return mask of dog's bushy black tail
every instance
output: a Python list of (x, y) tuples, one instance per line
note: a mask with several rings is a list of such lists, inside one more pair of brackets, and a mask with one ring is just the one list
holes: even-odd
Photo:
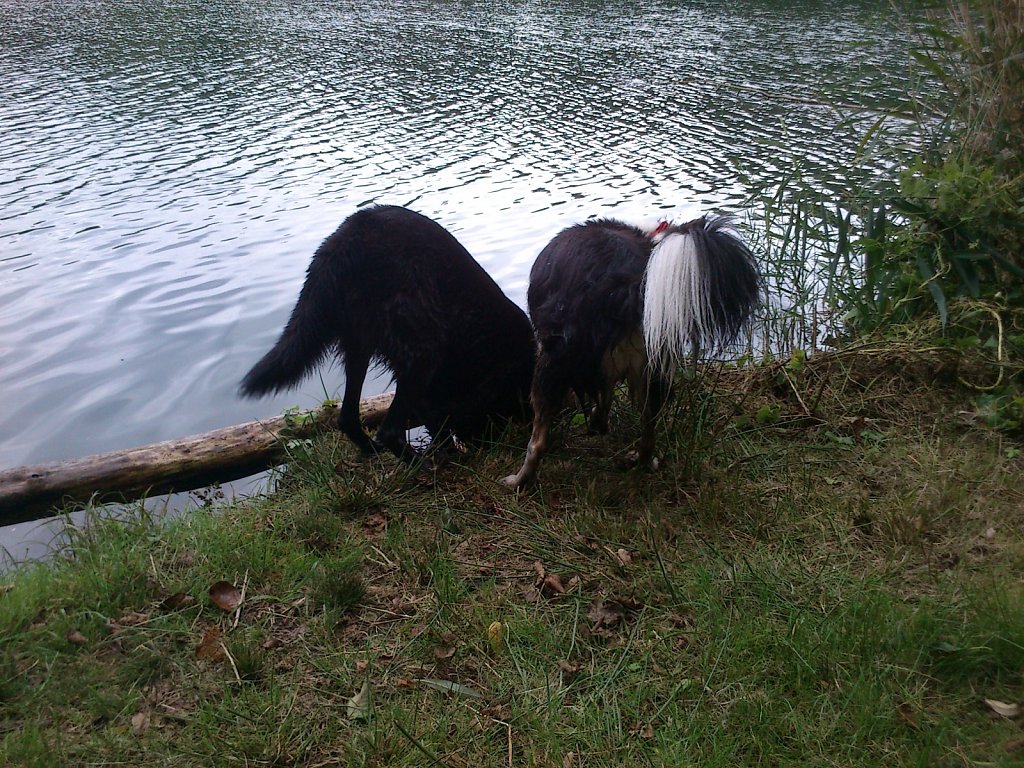
[(337, 293), (325, 254), (320, 251), (311, 263), (300, 296), (280, 337), (275, 345), (246, 375), (240, 384), (239, 393), (246, 397), (256, 397), (285, 390), (295, 385), (321, 362), (334, 345), (338, 343), (339, 320), (338, 313), (342, 308), (336, 306)]
[(761, 297), (761, 281), (753, 254), (736, 234), (729, 230), (730, 219), (726, 217), (704, 217), (677, 227), (671, 227), (653, 249), (644, 275), (644, 334), (649, 358), (660, 370), (670, 370), (691, 350), (711, 349), (731, 343), (759, 305)]

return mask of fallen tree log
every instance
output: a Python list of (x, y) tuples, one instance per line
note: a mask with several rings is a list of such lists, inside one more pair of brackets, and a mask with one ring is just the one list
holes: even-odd
[[(0, 526), (47, 517), (59, 505), (132, 501), (146, 496), (193, 490), (215, 483), (240, 479), (273, 466), (284, 456), (284, 440), (308, 438), (333, 422), (337, 412), (336, 406), (326, 406), (316, 411), (279, 416), (265, 421), (254, 421), (176, 440), (46, 464), (18, 467), (0, 472)], [(360, 409), (364, 424), (372, 427), (380, 422), (390, 406), (392, 393), (362, 400)]]

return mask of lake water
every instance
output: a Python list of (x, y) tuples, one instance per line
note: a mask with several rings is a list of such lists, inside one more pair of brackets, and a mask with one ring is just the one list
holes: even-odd
[[(839, 190), (875, 108), (897, 101), (906, 80), (906, 41), (883, 26), (890, 2), (767, 2), (394, 0), (366, 4), (317, 0), (148, 0), (1, 0), (0, 5), (0, 467), (62, 459), (168, 439), (315, 404), (341, 384), (335, 368), (283, 397), (253, 402), (236, 398), (237, 380), (274, 342), (296, 297), (313, 250), (347, 215), (368, 202), (404, 204), (436, 219), (455, 233), (514, 300), (524, 305), (528, 269), (543, 244), (561, 227), (592, 215), (691, 216), (712, 208), (737, 209), (752, 188), (799, 167), (807, 180)], [(365, 392), (382, 391), (388, 380), (378, 378)]]

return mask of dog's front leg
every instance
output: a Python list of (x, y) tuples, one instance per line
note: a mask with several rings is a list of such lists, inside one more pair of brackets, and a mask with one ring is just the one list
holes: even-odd
[(414, 403), (417, 399), (416, 395), (410, 393), (408, 385), (398, 382), (393, 400), (384, 419), (373, 438), (372, 442), (375, 448), (385, 448), (405, 463), (414, 463), (422, 459), (422, 455), (407, 442), (406, 433), (411, 424), (416, 411)]

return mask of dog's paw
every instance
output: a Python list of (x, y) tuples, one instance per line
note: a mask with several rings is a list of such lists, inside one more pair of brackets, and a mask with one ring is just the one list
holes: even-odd
[(511, 490), (517, 490), (519, 486), (518, 474), (513, 474), (505, 477), (500, 480), (501, 484), (507, 488)]
[(641, 460), (639, 451), (629, 451), (620, 461), (624, 469), (628, 469), (639, 468), (648, 471), (657, 471), (660, 465), (659, 460), (656, 456), (652, 456), (645, 460)]
[(519, 473), (507, 476), (501, 479), (501, 484), (510, 490), (515, 491), (523, 490), (532, 485), (536, 475), (531, 474), (525, 475), (521, 472)]

